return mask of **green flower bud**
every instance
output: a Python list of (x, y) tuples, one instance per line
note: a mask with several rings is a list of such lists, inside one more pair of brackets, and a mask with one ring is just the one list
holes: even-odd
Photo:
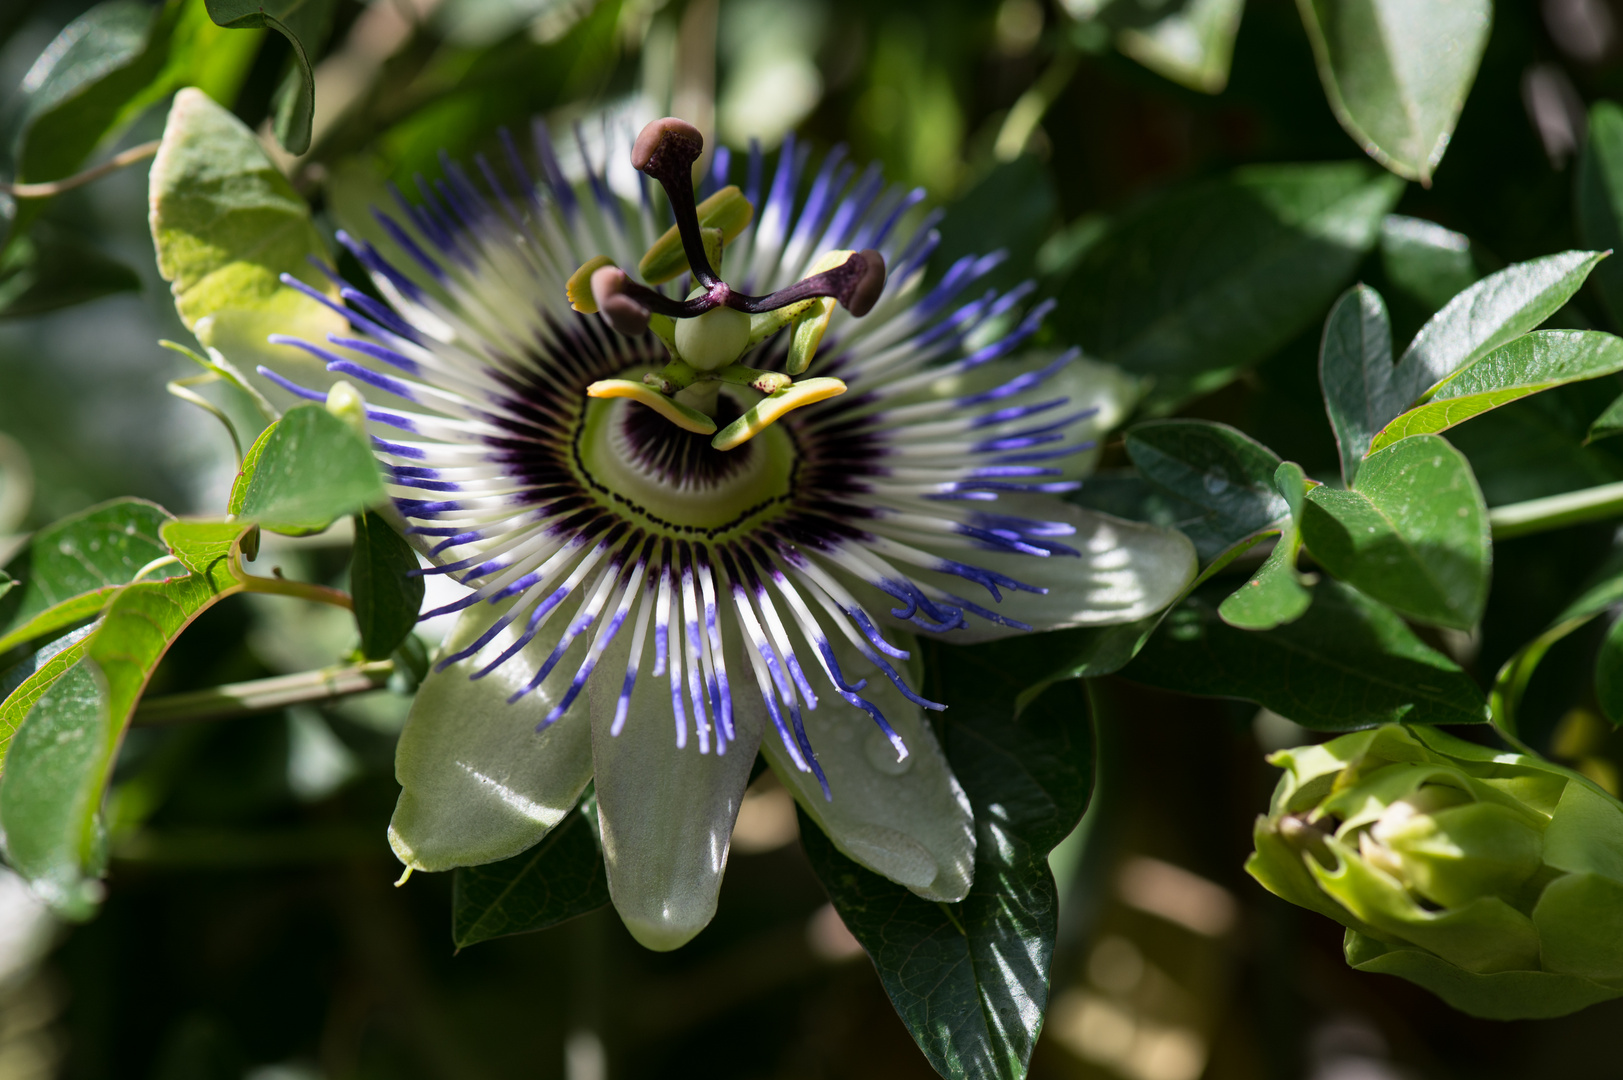
[(1559, 1016), (1623, 993), (1623, 804), (1575, 772), (1527, 755), (1495, 752), (1426, 727), (1391, 725), (1272, 755), (1269, 760), (1285, 770), (1267, 815), (1258, 819), (1248, 871), (1272, 893), (1345, 924), (1347, 961), (1360, 970), (1399, 975), (1431, 990), (1462, 1011), (1497, 1019)]

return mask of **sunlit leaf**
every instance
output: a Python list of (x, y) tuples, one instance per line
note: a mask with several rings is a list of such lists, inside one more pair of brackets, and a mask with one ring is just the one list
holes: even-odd
[(1247, 583), (1223, 600), (1218, 609), (1220, 618), (1230, 626), (1248, 630), (1267, 630), (1295, 621), (1307, 610), (1312, 600), (1312, 591), (1297, 569), (1296, 562), (1302, 545), (1299, 524), (1306, 483), (1300, 466), (1287, 462), (1280, 465), (1275, 475), (1275, 487), (1290, 505), (1290, 514), (1269, 557)]
[(160, 272), (171, 285), (179, 315), (204, 345), (217, 348), (247, 371), (256, 366), (244, 359), (257, 355), (274, 357), (283, 370), (308, 370), (313, 364), (297, 350), (268, 346), (264, 339), (272, 332), (318, 341), (344, 325), (340, 317), (278, 280), (284, 271), (327, 291), (332, 288), (307, 259), (326, 257), (324, 246), (310, 219), (309, 207), (265, 156), (250, 129), (201, 92), (189, 88), (177, 93), (151, 173), (151, 224)]
[(1481, 278), (1471, 244), (1464, 235), (1427, 220), (1394, 214), (1387, 217), (1382, 226), (1380, 244), (1382, 268), (1391, 284), (1422, 305), (1430, 313), (1442, 308), (1448, 301)]
[(1367, 594), (1420, 621), (1467, 630), (1479, 621), (1487, 599), (1492, 551), (1486, 507), (1465, 457), (1438, 435), (1418, 435), (1376, 453), (1362, 464), (1352, 490), (1317, 488), (1308, 494), (1302, 517), (1302, 534), (1311, 553), (1328, 571)]
[(1219, 93), (1227, 86), (1235, 39), (1246, 0), (1185, 0), (1172, 4), (1147, 4), (1140, 1), (1132, 5), (1116, 4), (1111, 13), (1127, 5), (1149, 14), (1141, 25), (1129, 25), (1118, 31), (1117, 46), (1121, 51), (1157, 73), (1184, 86), (1210, 94)]
[(1327, 412), (1338, 443), (1344, 482), (1351, 484), (1376, 432), (1403, 408), (1392, 385), (1394, 376), (1390, 323), (1380, 294), (1360, 284), (1342, 296), (1327, 319), (1320, 351), (1320, 379)]
[(292, 48), (294, 67), (277, 93), (274, 109), (274, 127), (278, 140), (289, 153), (302, 154), (310, 148), (315, 91), (313, 65), (330, 32), (336, 0), (268, 0), (262, 3), (251, 0), (207, 0), (208, 14), (217, 25), (232, 29), (269, 29), (280, 33)]
[(381, 504), (386, 498), (375, 459), (366, 441), (347, 423), (317, 404), (293, 408), (266, 433), (244, 488), (238, 513), (273, 531), (296, 536), (320, 532), (338, 518)]
[(1567, 302), (1606, 254), (1602, 252), (1572, 251), (1513, 265), (1485, 278), (1458, 295), (1424, 325), (1398, 361), (1394, 382), (1403, 405), (1416, 402), (1439, 382), (1541, 324)]
[(1155, 379), (1150, 405), (1163, 410), (1190, 396), (1219, 386), (1317, 321), (1379, 235), (1380, 224), (1403, 189), (1401, 181), (1357, 163), (1252, 167), (1150, 202), (1119, 221), (1087, 253), (1063, 289), (1053, 318), (1063, 338), (1079, 343), (1093, 356)]
[(1432, 391), (1426, 402), (1398, 416), (1376, 434), (1370, 446), (1371, 453), (1416, 434), (1443, 431), (1491, 409), (1564, 384), (1594, 378), (1623, 370), (1623, 339), (1595, 331), (1541, 331), (1522, 336), (1455, 372)]
[(1341, 125), (1374, 159), (1401, 176), (1428, 184), (1445, 151), (1471, 86), (1488, 39), (1492, 13), (1491, 0), (1297, 0), (1313, 48), (1327, 97)]
[(1121, 673), (1124, 677), (1181, 693), (1238, 698), (1254, 702), (1307, 727), (1319, 730), (1349, 730), (1381, 723), (1476, 723), (1487, 719), (1487, 708), (1476, 683), (1451, 660), (1422, 643), (1395, 613), (1337, 581), (1322, 581), (1315, 587), (1312, 605), (1301, 618), (1287, 626), (1260, 632), (1237, 630), (1223, 623), (1211, 603), (1198, 595), (1172, 611), (1159, 632)]

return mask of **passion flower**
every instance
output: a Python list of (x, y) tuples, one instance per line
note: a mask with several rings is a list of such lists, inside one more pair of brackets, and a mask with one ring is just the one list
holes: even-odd
[(909, 647), (913, 632), (967, 643), (1037, 630), (1130, 621), (1165, 606), (1192, 576), (1196, 559), (1182, 534), (1092, 513), (1063, 499), (1092, 464), (1094, 442), (1130, 405), (1130, 380), (1071, 351), (1026, 350), (1049, 305), (1019, 313), (1031, 285), (1001, 293), (976, 287), (1001, 256), (961, 258), (927, 285), (936, 217), (915, 211), (923, 193), (893, 189), (832, 153), (806, 185), (806, 151), (789, 140), (766, 187), (762, 156), (752, 149), (744, 190), (726, 185), (729, 155), (718, 151), (701, 203), (690, 179), (703, 142), (686, 123), (652, 123), (633, 146), (633, 165), (664, 188), (665, 200), (621, 198), (588, 156), (583, 180), (567, 181), (544, 131), (538, 131), (539, 181), (507, 141), (508, 182), (482, 159), (483, 190), (453, 165), (420, 203), (378, 218), (407, 266), (388, 260), (373, 243), (339, 234), (389, 304), (344, 285), (340, 307), (355, 333), (300, 345), (344, 376), (404, 401), (366, 407), (375, 445), (410, 533), (432, 564), (473, 591), (439, 612), (463, 612), (417, 697), (397, 751), (401, 796), (388, 837), (408, 868), (439, 870), (508, 858), (538, 843), (594, 782), (610, 893), (629, 930), (650, 948), (676, 948), (712, 918), (735, 818), (758, 750), (806, 811), (849, 857), (932, 900), (959, 901), (971, 885), (975, 840), (972, 811), (927, 723)]

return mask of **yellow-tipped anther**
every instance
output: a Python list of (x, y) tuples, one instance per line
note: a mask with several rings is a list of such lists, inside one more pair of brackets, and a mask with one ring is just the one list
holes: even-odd
[(746, 442), (794, 409), (843, 394), (847, 388), (843, 381), (835, 378), (813, 378), (794, 384), (763, 399), (717, 434), (711, 445), (718, 450), (730, 450)]
[[(727, 185), (698, 204), (697, 215), (702, 228), (719, 230), (722, 244), (731, 243), (753, 219), (753, 207), (736, 185)], [(672, 225), (648, 250), (640, 262), (638, 272), (644, 282), (655, 285), (671, 280), (688, 270), (689, 266), (677, 227)], [(714, 253), (708, 252), (714, 266), (718, 261)]]
[(592, 275), (602, 267), (616, 265), (608, 256), (599, 255), (592, 258), (585, 263), (572, 274), (566, 283), (566, 297), (572, 308), (581, 314), (593, 314), (599, 310), (590, 285)]
[(647, 406), (684, 430), (706, 435), (716, 432), (715, 421), (703, 413), (675, 401), (643, 383), (626, 379), (611, 379), (595, 382), (587, 388), (587, 396), (595, 398), (628, 398)]
[[(792, 321), (792, 327), (785, 369), (793, 377), (807, 370), (824, 335), (836, 306), (834, 298), (825, 297), (809, 302), (804, 311), (797, 312)], [(854, 252), (847, 250), (834, 250), (823, 254), (808, 268), (807, 277), (842, 266)]]

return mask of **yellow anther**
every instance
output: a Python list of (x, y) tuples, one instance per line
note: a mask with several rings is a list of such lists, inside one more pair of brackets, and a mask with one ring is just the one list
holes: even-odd
[(794, 409), (843, 394), (847, 388), (843, 381), (835, 378), (813, 378), (794, 384), (763, 399), (715, 436), (711, 445), (718, 450), (730, 450), (746, 442)]
[[(697, 217), (702, 228), (719, 230), (721, 243), (726, 244), (734, 240), (753, 219), (753, 207), (736, 185), (727, 185), (697, 205)], [(640, 262), (638, 272), (644, 282), (655, 285), (671, 280), (690, 269), (677, 227), (672, 225), (648, 250)], [(714, 268), (719, 269), (715, 252), (708, 251)]]
[(601, 255), (591, 258), (572, 274), (566, 283), (566, 297), (572, 308), (581, 314), (594, 314), (598, 309), (590, 284), (593, 273), (605, 266), (615, 265), (612, 259), (607, 256)]
[(587, 396), (595, 398), (628, 398), (647, 406), (684, 430), (706, 435), (716, 432), (715, 421), (703, 413), (675, 401), (641, 382), (625, 379), (611, 379), (595, 382), (587, 388)]
[[(804, 310), (797, 310), (794, 315), (785, 370), (791, 375), (798, 375), (807, 370), (824, 335), (836, 306), (834, 298), (824, 297), (806, 303)], [(834, 250), (822, 254), (808, 269), (807, 277), (842, 266), (854, 252), (847, 250)]]

